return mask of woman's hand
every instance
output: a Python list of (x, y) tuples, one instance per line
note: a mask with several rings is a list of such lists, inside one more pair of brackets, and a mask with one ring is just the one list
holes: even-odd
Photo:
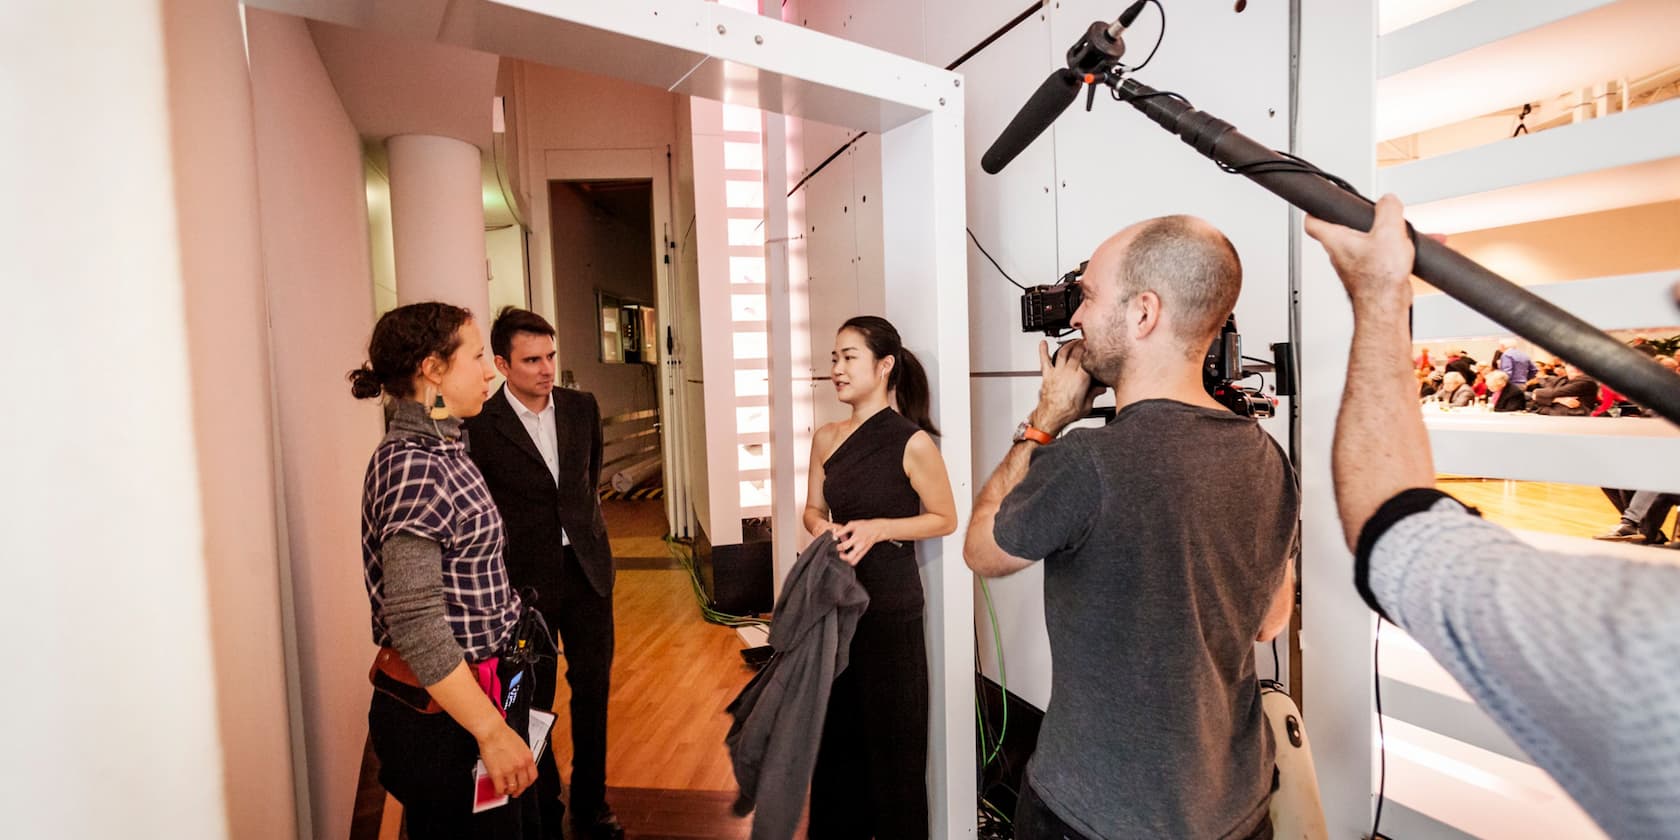
[(833, 532), (839, 541), (839, 550), (841, 559), (854, 566), (879, 542), (890, 539), (887, 533), (887, 520), (873, 519), (853, 520)]
[(813, 538), (819, 537), (825, 533), (833, 535), (837, 543), (842, 539), (841, 533), (846, 526), (828, 519), (822, 519), (819, 527), (812, 534)]
[(511, 797), (518, 797), (536, 780), (537, 770), (532, 750), (527, 742), (501, 720), (485, 734), (477, 738), (480, 755), (497, 791)]

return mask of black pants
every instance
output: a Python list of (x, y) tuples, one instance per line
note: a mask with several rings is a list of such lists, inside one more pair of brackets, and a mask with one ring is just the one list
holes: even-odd
[[(1023, 784), (1013, 821), (1014, 836), (1018, 840), (1088, 840), (1087, 836), (1065, 823), (1047, 807), (1031, 784), (1027, 782)], [(1260, 824), (1245, 840), (1273, 840), (1274, 835), (1270, 818), (1266, 817)]]
[[(573, 753), (570, 803), (575, 819), (590, 820), (605, 804), (607, 716), (611, 669), (615, 643), (612, 597), (597, 594), (585, 574), (573, 549), (566, 546), (559, 570), (534, 584), (538, 592), (538, 605), (558, 639), (566, 665), (566, 678), (571, 691), (569, 712)], [(552, 748), (541, 758), (536, 789), (544, 811), (544, 821), (553, 836), (560, 836), (560, 777)], [(536, 667), (533, 703), (537, 708), (551, 708), (556, 694), (558, 662), (545, 660)]]
[[(541, 836), (541, 814), (532, 790), (502, 806), (476, 815), (471, 812), (474, 791), (473, 770), (479, 752), (476, 740), (445, 712), (426, 714), (380, 691), (374, 692), (369, 712), (369, 730), (373, 748), (380, 761), (379, 781), (403, 806), (409, 840), (532, 840)], [(508, 714), (509, 726), (523, 735), (528, 724), (529, 699), (517, 701)], [(504, 690), (519, 669), (503, 664), (502, 675)]]
[(929, 705), (929, 682), (922, 614), (866, 614), (861, 617), (850, 647), (849, 664), (833, 683), (811, 787), (808, 836), (813, 840), (925, 840), (930, 832), (926, 782)]

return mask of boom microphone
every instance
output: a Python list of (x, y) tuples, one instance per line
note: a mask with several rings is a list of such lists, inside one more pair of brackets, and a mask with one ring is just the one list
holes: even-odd
[(981, 162), (982, 170), (988, 174), (997, 174), (1040, 135), (1073, 103), (1084, 81), (1080, 75), (1066, 67), (1053, 72), (1038, 88), (985, 153)]
[(1082, 84), (1093, 84), (1104, 78), (1110, 68), (1117, 64), (1126, 49), (1120, 35), (1134, 22), (1149, 0), (1135, 0), (1114, 23), (1092, 22), (1085, 35), (1067, 53), (1067, 68), (1056, 70), (1044, 81), (997, 138), (982, 158), (982, 170), (988, 174), (997, 174), (1028, 146), (1073, 103)]

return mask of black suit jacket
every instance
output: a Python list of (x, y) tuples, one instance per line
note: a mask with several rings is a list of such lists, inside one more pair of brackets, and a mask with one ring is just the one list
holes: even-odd
[(1527, 406), (1527, 400), (1524, 391), (1508, 384), (1498, 392), (1493, 408), (1494, 412), (1503, 412), (1524, 411)]
[[(1598, 401), (1599, 384), (1594, 380), (1584, 377), (1571, 379), (1566, 377), (1559, 380), (1555, 385), (1537, 390), (1534, 396), (1534, 404), (1539, 414), (1558, 416), (1587, 416), (1597, 407)], [(1558, 397), (1574, 397), (1580, 402), (1579, 407), (1572, 408), (1554, 403)]]
[(603, 445), (601, 419), (596, 399), (586, 392), (555, 388), (552, 393), (557, 427), (559, 481), (557, 486), (526, 427), (509, 403), (505, 384), (485, 404), (480, 414), (466, 420), (469, 454), (484, 475), (491, 494), (503, 517), (507, 541), (504, 557), (511, 583), (516, 587), (535, 586), (540, 591), (557, 591), (562, 561), (562, 526), (594, 591), (604, 597), (611, 594), (614, 577), (612, 557), (598, 495)]

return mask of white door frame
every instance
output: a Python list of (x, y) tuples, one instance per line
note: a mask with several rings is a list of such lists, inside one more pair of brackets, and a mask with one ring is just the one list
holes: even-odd
[(652, 223), (649, 231), (656, 290), (656, 306), (660, 335), (659, 404), (667, 524), (673, 534), (692, 533), (692, 513), (688, 503), (689, 485), (686, 426), (679, 393), (681, 381), (681, 355), (667, 356), (662, 336), (676, 325), (677, 303), (673, 265), (664, 258), (672, 252), (666, 245), (671, 225), (670, 189), (667, 146), (613, 149), (541, 149), (538, 171), (541, 175), (542, 195), (531, 197), (541, 227), (535, 231), (532, 263), (543, 266), (536, 274), (542, 281), (532, 283), (532, 309), (558, 324), (553, 271), (553, 239), (548, 202), (549, 183), (556, 181), (647, 179), (652, 183)]
[(944, 431), (943, 448), (958, 508), (959, 530), (950, 536), (917, 544), (925, 582), (930, 674), (929, 794), (932, 837), (973, 838), (976, 832), (972, 578), (962, 560), (961, 526), (966, 525), (973, 493), (971, 468), (963, 94), (961, 76), (937, 67), (769, 18), (696, 0), (512, 0), (415, 3), (408, 0), (246, 0), (246, 4), (344, 25), (605, 75), (673, 91), (876, 133), (882, 137), (886, 312), (928, 368), (934, 417)]

